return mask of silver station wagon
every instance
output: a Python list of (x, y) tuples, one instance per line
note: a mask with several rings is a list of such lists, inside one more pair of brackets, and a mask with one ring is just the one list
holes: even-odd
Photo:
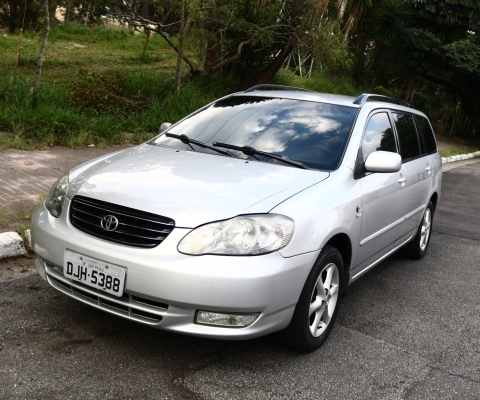
[(339, 311), (340, 302), (347, 286), (404, 245), (412, 259), (422, 258), (427, 251), (435, 209), (441, 189), (441, 160), (431, 126), (425, 114), (390, 98), (365, 94), (356, 98), (272, 85), (262, 85), (218, 99), (173, 125), (164, 123), (158, 136), (148, 142), (80, 165), (59, 179), (33, 217), (32, 240), (38, 272), (53, 288), (79, 301), (118, 316), (163, 330), (217, 339), (248, 339), (278, 331), (281, 340), (302, 351), (315, 350), (327, 339)]

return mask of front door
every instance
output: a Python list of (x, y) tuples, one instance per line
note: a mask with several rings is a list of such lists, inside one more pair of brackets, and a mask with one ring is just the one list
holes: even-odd
[[(406, 172), (403, 165), (400, 171), (393, 173), (369, 173), (360, 179), (363, 197), (363, 203), (361, 212), (362, 224), (360, 242), (357, 254), (356, 265), (353, 271), (357, 273), (370, 265), (392, 249), (402, 237), (405, 208), (405, 197), (403, 193), (406, 183)], [(396, 141), (388, 111), (380, 111), (372, 115), (369, 120), (362, 143), (362, 149), (364, 160), (374, 151), (385, 151), (398, 152)]]

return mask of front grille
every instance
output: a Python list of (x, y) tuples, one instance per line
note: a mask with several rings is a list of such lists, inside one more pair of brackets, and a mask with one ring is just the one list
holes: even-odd
[(44, 264), (47, 278), (50, 285), (60, 291), (87, 304), (111, 313), (146, 324), (153, 325), (158, 324), (162, 319), (168, 308), (168, 304), (163, 303), (133, 295), (125, 292), (122, 297), (116, 297), (96, 289), (87, 286), (79, 282), (71, 281), (58, 272), (56, 268), (49, 264)]
[[(175, 226), (175, 221), (169, 218), (102, 201), (81, 196), (75, 196), (72, 201), (70, 212), (70, 220), (73, 226), (82, 231), (91, 235), (110, 241), (134, 247), (151, 248), (156, 247), (168, 236)], [(118, 226), (113, 230), (105, 230), (101, 225), (102, 219), (107, 216), (114, 216), (118, 221)]]

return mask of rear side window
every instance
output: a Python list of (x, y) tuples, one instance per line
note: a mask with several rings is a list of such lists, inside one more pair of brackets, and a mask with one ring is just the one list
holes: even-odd
[(429, 122), (427, 118), (417, 115), (415, 117), (421, 130), (425, 144), (425, 149), (426, 153), (433, 153), (437, 151), (437, 147), (435, 138), (434, 133)]
[(364, 161), (372, 152), (379, 151), (397, 152), (394, 133), (387, 113), (384, 112), (373, 114), (368, 123), (362, 143), (362, 150)]
[(405, 161), (417, 157), (421, 154), (419, 140), (414, 120), (412, 115), (397, 113), (392, 113), (393, 116), (398, 135), (400, 147), (400, 152), (403, 161)]

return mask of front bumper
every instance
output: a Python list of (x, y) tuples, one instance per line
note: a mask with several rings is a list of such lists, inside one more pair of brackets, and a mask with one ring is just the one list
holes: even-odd
[[(39, 258), (36, 264), (38, 272), (51, 286), (76, 299), (105, 311), (161, 329), (206, 337), (225, 339), (243, 339), (256, 337), (280, 330), (288, 325), (304, 284), (318, 253), (314, 252), (287, 258), (282, 257), (278, 252), (260, 256), (247, 257), (223, 256), (189, 256), (181, 254), (176, 249), (179, 242), (191, 229), (176, 228), (158, 247), (151, 249), (141, 249), (113, 243), (86, 234), (71, 226), (68, 217), (70, 201), (67, 197), (62, 215), (58, 219), (51, 216), (43, 205), (34, 214), (32, 224), (32, 247)], [(65, 278), (61, 272), (64, 254), (67, 249), (121, 266), (127, 269), (124, 298), (114, 298)], [(200, 325), (193, 323), (196, 310), (232, 313), (260, 313), (259, 318), (250, 326), (243, 328), (229, 328)], [(166, 308), (151, 306), (157, 303), (164, 304)]]

